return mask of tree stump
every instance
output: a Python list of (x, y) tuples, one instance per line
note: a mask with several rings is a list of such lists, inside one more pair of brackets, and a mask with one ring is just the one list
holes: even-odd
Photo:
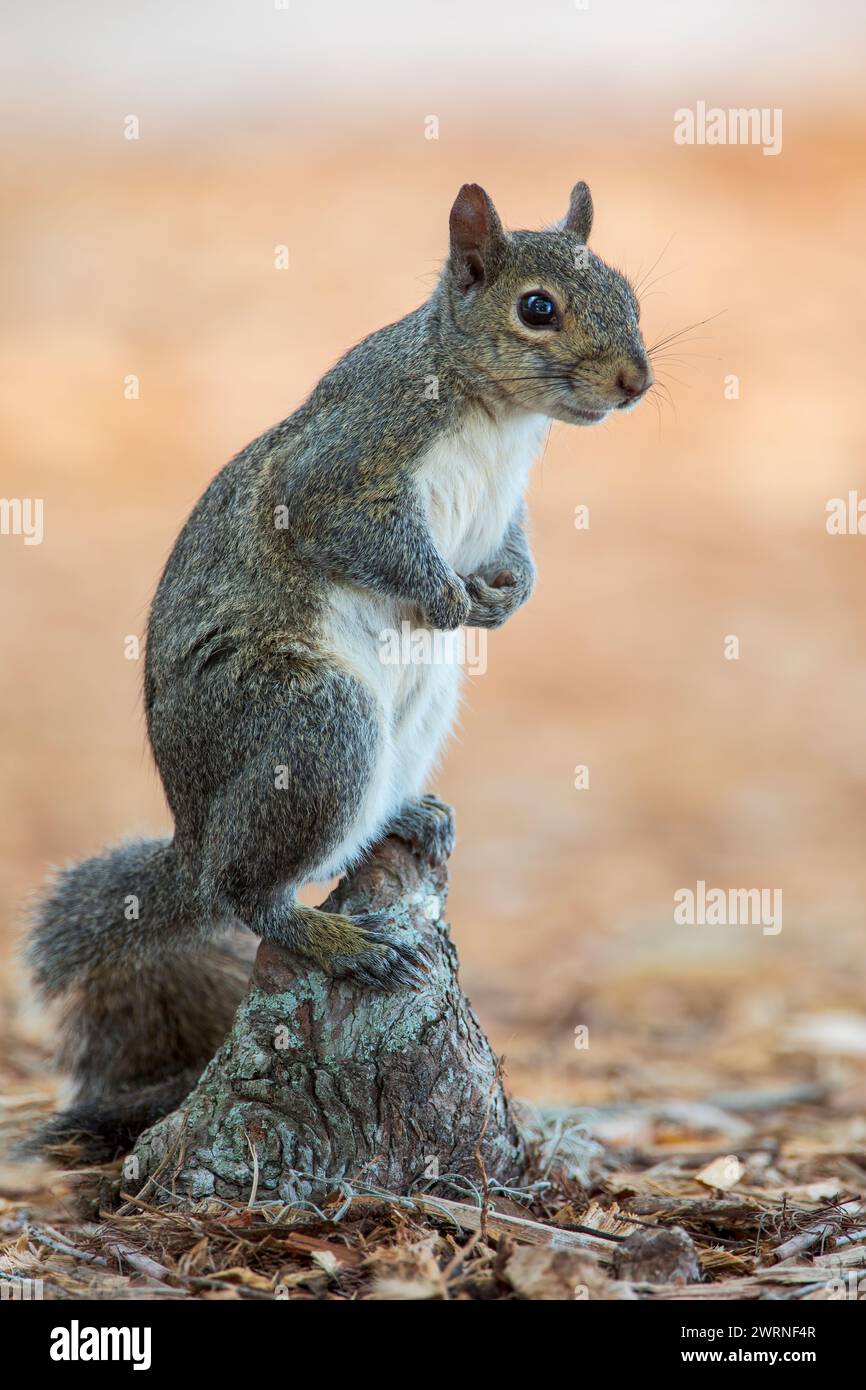
[(443, 915), (448, 872), (393, 836), (381, 842), (353, 874), (341, 882), (324, 906), (331, 911), (387, 910), (394, 932), (408, 941), (424, 943), (431, 963), (423, 989), (383, 994), (330, 978), (271, 943), (259, 945), (248, 995), (239, 1008), (229, 1035), (182, 1106), (143, 1134), (124, 1166), (125, 1189), (147, 1193), (150, 1203), (181, 1205), (209, 1198), (248, 1202), (319, 1203), (343, 1183), (357, 1190), (382, 1189), (405, 1196), (424, 1175), (458, 1175), (476, 1182), (520, 1183), (527, 1158), (500, 1079), (497, 1061), (457, 980), (457, 959)]

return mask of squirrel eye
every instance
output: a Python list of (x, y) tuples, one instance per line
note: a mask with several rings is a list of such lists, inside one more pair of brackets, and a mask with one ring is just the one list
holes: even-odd
[(518, 302), (518, 314), (523, 323), (530, 327), (541, 328), (559, 327), (555, 303), (544, 293), (535, 291), (523, 295)]

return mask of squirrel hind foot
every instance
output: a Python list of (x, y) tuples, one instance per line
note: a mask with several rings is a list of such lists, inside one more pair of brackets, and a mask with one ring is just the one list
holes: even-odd
[(387, 912), (377, 911), (348, 916), (295, 905), (292, 912), (292, 919), (284, 945), (310, 959), (330, 977), (350, 981), (368, 989), (389, 992), (404, 988), (420, 990), (430, 969), (430, 958), (422, 945), (397, 939)]

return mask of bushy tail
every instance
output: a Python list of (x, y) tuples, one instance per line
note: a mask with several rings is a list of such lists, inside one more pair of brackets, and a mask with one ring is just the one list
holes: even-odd
[(229, 928), (216, 935), (213, 923), (202, 924), (189, 905), (181, 882), (173, 840), (130, 841), (61, 872), (37, 909), (27, 952), (36, 985), (45, 999), (63, 1001), (59, 1065), (72, 1076), (75, 1089), (70, 1108), (54, 1117), (32, 1140), (29, 1148), (59, 1152), (69, 1161), (91, 1162), (113, 1157), (129, 1148), (136, 1136), (182, 1100), (224, 1038), (248, 982), (256, 940), (246, 931)]

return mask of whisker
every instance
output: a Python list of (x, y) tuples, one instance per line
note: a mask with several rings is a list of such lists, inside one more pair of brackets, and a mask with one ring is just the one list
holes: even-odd
[(681, 361), (675, 358), (665, 359), (661, 364), (653, 362), (654, 373), (658, 376), (662, 375), (662, 371), (671, 367), (675, 367), (679, 370), (686, 370), (699, 371), (698, 365), (691, 362)]
[(689, 358), (694, 358), (704, 360), (721, 360), (720, 354), (713, 354), (698, 352), (673, 353), (667, 350), (652, 355), (652, 361), (684, 361)]
[(658, 439), (661, 440), (661, 435), (662, 419), (661, 408), (658, 400), (651, 392), (650, 397), (657, 414), (658, 430)]
[(673, 406), (674, 404), (674, 399), (669, 387), (665, 381), (660, 380), (655, 383), (651, 391), (657, 387), (659, 394)]
[(656, 285), (673, 274), (683, 269), (681, 265), (657, 276), (652, 280), (642, 286), (641, 293), (638, 297), (641, 302), (646, 298), (653, 285)]
[(563, 372), (540, 372), (523, 376), (503, 377), (486, 376), (488, 380), (499, 384), (531, 381), (535, 382), (546, 381), (568, 381), (572, 380), (571, 374)]
[(648, 348), (646, 352), (650, 353), (679, 339), (681, 339), (684, 334), (689, 333), (694, 329), (713, 321), (728, 311), (722, 310), (700, 321), (697, 321), (667, 335)]
[(657, 353), (669, 348), (677, 348), (697, 342), (713, 341), (713, 335), (688, 334), (684, 329), (681, 333), (670, 335), (666, 338), (654, 344), (647, 350), (648, 354)]
[(645, 274), (640, 276), (638, 280), (633, 286), (634, 293), (637, 296), (641, 286), (653, 272), (665, 254), (676, 234), (672, 233), (662, 250), (656, 258), (656, 259)]
[(656, 382), (650, 390), (649, 395), (652, 396), (656, 394), (659, 400), (669, 404), (673, 412), (675, 420), (678, 424), (678, 415), (675, 403), (669, 390), (665, 387), (666, 394), (662, 395), (661, 391), (664, 384)]
[[(671, 375), (669, 379), (684, 389), (691, 389), (693, 383), (684, 382), (681, 379)], [(659, 376), (658, 381), (660, 386), (667, 386), (667, 378)]]

